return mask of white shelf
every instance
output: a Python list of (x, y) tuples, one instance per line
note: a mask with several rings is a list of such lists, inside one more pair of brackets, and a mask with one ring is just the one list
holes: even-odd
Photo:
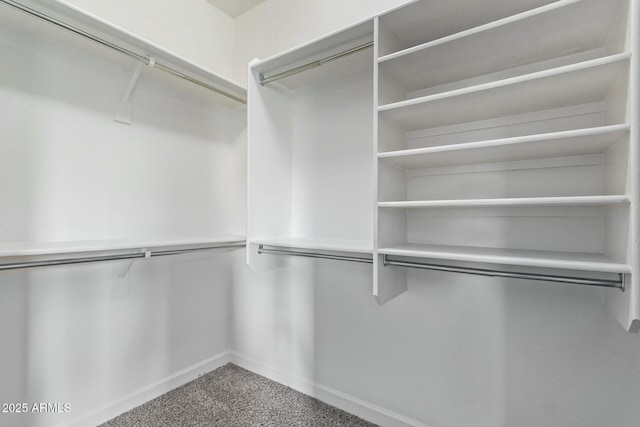
[[(250, 66), (253, 72), (267, 77), (305, 65), (331, 56), (373, 40), (373, 19), (368, 19), (340, 30), (260, 61)], [(368, 69), (372, 69), (373, 63), (373, 49), (366, 49), (358, 53), (344, 57), (339, 60), (326, 63), (321, 66), (267, 84), (267, 86), (275, 84), (294, 90), (330, 81)]]
[(629, 197), (622, 195), (608, 195), (604, 196), (581, 196), (559, 197), (514, 198), (484, 199), (452, 200), (407, 201), (378, 202), (379, 208), (467, 208), (490, 207), (538, 207), (561, 206), (599, 206), (629, 203)]
[[(63, 0), (56, 0), (44, 2), (33, 0), (21, 0), (20, 3), (30, 8), (78, 29), (91, 34), (113, 44), (145, 57), (153, 57), (156, 63), (165, 66), (230, 94), (246, 100), (247, 94), (246, 87), (149, 41), (133, 33), (115, 25)], [(118, 53), (95, 42), (86, 40), (81, 36), (58, 28), (37, 18), (18, 12), (2, 4), (2, 11), (0, 20), (4, 26), (6, 20), (8, 25), (21, 28), (29, 28), (38, 32), (49, 31), (57, 38), (64, 38), (65, 42), (74, 43), (82, 42), (84, 47), (90, 46), (113, 58), (118, 57), (127, 58), (124, 54)], [(218, 103), (229, 108), (237, 108), (243, 104), (222, 95), (213, 93)], [(53, 29), (60, 30), (53, 33)]]
[(624, 263), (616, 262), (604, 255), (600, 254), (565, 252), (539, 251), (453, 246), (427, 245), (406, 244), (406, 245), (382, 248), (378, 250), (378, 254), (424, 258), (452, 261), (486, 263), (493, 264), (562, 269), (577, 270), (612, 273), (631, 273), (631, 267)]
[(225, 235), (207, 238), (152, 240), (104, 240), (60, 242), (27, 242), (5, 243), (0, 244), (0, 258), (56, 255), (122, 251), (139, 252), (148, 249), (164, 249), (168, 250), (180, 248), (234, 245), (239, 247), (245, 244), (245, 236), (239, 235)]
[(417, 168), (512, 161), (602, 153), (618, 140), (629, 133), (630, 125), (623, 124), (582, 129), (491, 140), (415, 149), (403, 150), (381, 153), (377, 157), (406, 168)]
[(527, 64), (542, 62), (573, 54), (604, 48), (613, 27), (622, 1), (581, 0), (563, 0), (419, 45), (380, 58), (379, 62), (387, 77), (391, 76), (409, 92), (522, 66)]
[(399, 125), (406, 131), (415, 130), (513, 115), (602, 101), (605, 99), (610, 89), (624, 70), (628, 68), (630, 54), (624, 53), (606, 57), (480, 85), (385, 105), (378, 107), (379, 112)]
[(357, 240), (333, 239), (300, 237), (288, 237), (284, 238), (260, 239), (250, 241), (251, 244), (295, 249), (316, 250), (329, 251), (371, 254), (373, 251), (373, 245), (371, 241)]
[[(529, 10), (554, 2), (554, 0), (521, 0), (515, 1), (493, 0), (471, 1), (465, 0), (430, 0), (426, 1), (419, 1), (403, 6), (381, 16), (380, 21), (381, 29), (390, 34), (391, 38), (396, 41), (395, 51), (399, 50), (437, 39)], [(390, 53), (383, 50), (382, 54)]]

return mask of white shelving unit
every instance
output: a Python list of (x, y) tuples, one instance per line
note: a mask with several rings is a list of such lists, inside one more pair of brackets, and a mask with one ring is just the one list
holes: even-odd
[[(378, 83), (378, 216), (375, 249), (378, 293), (388, 288), (402, 291), (406, 286), (406, 267), (383, 265), (382, 256), (444, 261), (454, 267), (460, 263), (518, 267), (589, 274), (631, 274), (631, 288), (617, 294), (605, 293), (605, 299), (626, 330), (638, 331), (639, 313), (635, 278), (637, 247), (635, 238), (637, 191), (635, 147), (638, 143), (633, 116), (635, 75), (632, 13), (635, 1), (584, 1), (530, 2), (527, 9), (503, 16), (507, 1), (490, 10), (500, 10), (500, 16), (474, 18), (474, 25), (453, 14), (438, 15), (440, 2), (419, 2), (379, 17)], [(418, 12), (427, 23), (436, 18), (444, 30), (433, 34), (419, 27)]]
[[(638, 5), (636, 0), (541, 0), (468, 2), (461, 0), (415, 1), (348, 28), (251, 66), (249, 128), (249, 264), (257, 267), (257, 245), (318, 251), (374, 252), (373, 293), (381, 304), (407, 290), (406, 269), (419, 260), (444, 262), (460, 274), (470, 265), (480, 270), (523, 269), (534, 275), (591, 277), (612, 282), (624, 275), (625, 291), (603, 289), (603, 299), (627, 331), (640, 330), (640, 287), (637, 279), (638, 261)], [(373, 57), (360, 53), (305, 72), (309, 63), (353, 48), (373, 38)], [(288, 77), (262, 86), (261, 80), (280, 73)], [(373, 234), (356, 227), (373, 222)], [(370, 95), (355, 90), (373, 83)], [(373, 111), (373, 119), (365, 117), (367, 108)]]

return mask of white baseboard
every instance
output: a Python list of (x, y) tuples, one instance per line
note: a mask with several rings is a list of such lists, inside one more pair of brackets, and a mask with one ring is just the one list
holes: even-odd
[(63, 425), (67, 427), (94, 427), (147, 402), (157, 397), (191, 381), (202, 375), (227, 364), (231, 361), (230, 352), (226, 351), (177, 372), (126, 395), (95, 410), (84, 414), (77, 418)]
[(233, 351), (230, 351), (230, 361), (238, 366), (290, 387), (303, 393), (314, 397), (321, 401), (355, 415), (370, 422), (386, 427), (429, 427), (415, 420), (373, 404), (305, 378), (298, 377), (279, 369)]

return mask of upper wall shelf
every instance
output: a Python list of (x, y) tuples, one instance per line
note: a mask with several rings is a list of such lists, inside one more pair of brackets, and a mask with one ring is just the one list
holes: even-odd
[[(624, 23), (616, 23), (622, 0), (605, 1), (597, 0), (564, 0), (451, 35), (381, 57), (379, 61), (382, 71), (401, 85), (405, 92), (412, 92), (501, 71), (521, 67), (534, 63), (541, 63), (540, 69), (547, 68), (545, 62), (569, 55), (583, 54), (588, 59), (605, 54), (606, 47), (614, 28), (624, 27)], [(502, 78), (510, 77), (504, 74)]]
[[(228, 108), (236, 108), (246, 102), (247, 95), (245, 87), (134, 34), (85, 11), (62, 0), (45, 1), (37, 0), (21, 0), (17, 2), (10, 0), (0, 0), (0, 19), (13, 26), (42, 28), (43, 24), (55, 29), (54, 24), (46, 24), (33, 15), (48, 17), (63, 24), (64, 30), (60, 28), (60, 32), (67, 32), (74, 38), (78, 39), (84, 36), (88, 41), (87, 35), (94, 36), (101, 41), (92, 40), (91, 44), (108, 52), (119, 50), (124, 57), (123, 50), (129, 52), (140, 61), (147, 62), (144, 58), (152, 58), (155, 62), (155, 67), (196, 84), (207, 87), (215, 92), (216, 102)], [(15, 5), (25, 7), (30, 10), (29, 15), (25, 12), (18, 12)]]
[[(260, 61), (252, 65), (252, 70), (265, 78), (283, 72), (332, 56), (373, 41), (373, 21), (368, 19), (336, 32), (296, 47), (275, 56)], [(365, 70), (372, 69), (373, 63), (372, 49), (365, 49), (357, 53), (326, 64), (282, 79), (270, 84), (278, 84), (293, 90), (326, 82)]]
[(594, 102), (603, 101), (618, 78), (628, 68), (630, 54), (623, 53), (503, 80), (381, 106), (378, 108), (383, 117), (391, 119), (407, 131), (429, 128), (551, 109)]

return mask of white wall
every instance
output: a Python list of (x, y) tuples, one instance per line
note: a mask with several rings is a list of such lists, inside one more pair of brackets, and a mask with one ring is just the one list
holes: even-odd
[(205, 0), (164, 0), (160, 1), (154, 0), (62, 0), (138, 35), (197, 64), (214, 71), (224, 77), (233, 80), (233, 52), (234, 20)]
[(285, 50), (342, 28), (386, 10), (407, 2), (407, 0), (334, 0), (312, 1), (288, 0), (268, 0), (235, 18), (234, 71), (235, 80), (247, 84), (247, 63), (254, 58), (263, 59)]
[(232, 313), (234, 321), (233, 350), (242, 356), (239, 361), (304, 390), (311, 383), (321, 386), (313, 390), (317, 393), (328, 388), (360, 399), (432, 427), (526, 427), (535, 426), (566, 427), (637, 426), (640, 415), (637, 399), (640, 388), (640, 341), (637, 336), (627, 334), (600, 303), (596, 291), (568, 286), (414, 271), (410, 272), (409, 291), (381, 307), (371, 295), (371, 266), (331, 261), (292, 260), (293, 267), (260, 273), (250, 272), (239, 257), (236, 261)]
[[(431, 272), (409, 271), (409, 291), (381, 307), (371, 295), (371, 266), (334, 261), (291, 259), (289, 267), (253, 273), (237, 255), (234, 273), (233, 302), (233, 348), (240, 363), (301, 389), (340, 401), (342, 392), (414, 420), (416, 424), (437, 427), (600, 427), (604, 426), (635, 427), (640, 419), (640, 405), (636, 404), (640, 389), (640, 337), (626, 333), (600, 302), (600, 291), (567, 285), (486, 278)], [(398, 2), (333, 1), (305, 2), (290, 0), (269, 0), (236, 19), (236, 79), (246, 76), (246, 61), (254, 57), (263, 58), (334, 30)]]
[[(244, 164), (236, 168), (237, 141), (242, 140), (243, 127), (229, 127), (228, 122), (239, 120), (215, 105), (207, 92), (153, 70), (145, 70), (132, 98), (132, 125), (116, 123), (113, 118), (124, 80), (131, 71), (130, 63), (116, 63), (97, 55), (91, 44), (61, 42), (62, 33), (26, 17), (24, 26), (7, 8), (0, 8), (0, 243), (130, 238), (206, 237), (243, 229), (234, 207), (242, 204), (229, 189), (229, 177), (244, 173)], [(71, 403), (71, 414), (0, 414), (0, 426), (48, 426), (83, 418), (124, 402), (135, 394), (188, 371), (192, 375), (211, 369), (212, 358), (228, 350), (230, 343), (231, 254), (201, 254), (135, 262), (128, 276), (128, 295), (112, 297), (112, 274), (124, 270), (125, 264), (105, 263), (26, 270), (0, 273), (0, 321), (2, 325), (0, 359), (0, 402), (27, 402)]]

